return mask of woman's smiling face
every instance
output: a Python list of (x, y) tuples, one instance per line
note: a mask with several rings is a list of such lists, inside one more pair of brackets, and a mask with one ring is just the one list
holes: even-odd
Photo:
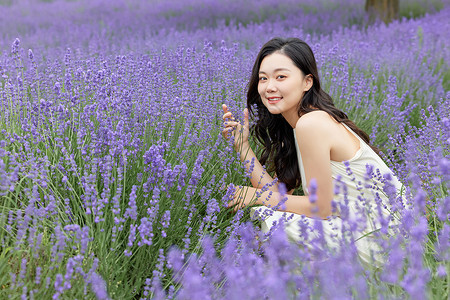
[(270, 113), (275, 114), (282, 114), (286, 120), (293, 120), (298, 117), (298, 106), (303, 96), (304, 92), (308, 90), (311, 86), (308, 82), (309, 77), (304, 75), (303, 73), (294, 63), (289, 57), (280, 52), (274, 52), (263, 59), (261, 63), (259, 71), (258, 92), (263, 103)]

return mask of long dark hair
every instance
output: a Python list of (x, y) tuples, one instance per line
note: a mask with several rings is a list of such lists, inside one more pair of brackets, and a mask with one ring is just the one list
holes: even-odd
[[(312, 75), (313, 85), (304, 95), (298, 106), (298, 116), (303, 115), (317, 109), (325, 111), (338, 122), (346, 124), (351, 129), (369, 145), (369, 136), (352, 122), (345, 113), (335, 107), (332, 98), (325, 92), (321, 88), (315, 57), (307, 43), (297, 38), (274, 38), (266, 43), (260, 50), (253, 67), (247, 94), (247, 105), (252, 116), (257, 115), (257, 121), (251, 130), (256, 137), (258, 142), (263, 146), (260, 155), (261, 164), (267, 164), (269, 173), (275, 171), (279, 181), (284, 183), (289, 191), (301, 185), (301, 179), (296, 151), (293, 129), (281, 114), (271, 114), (263, 104), (258, 91), (259, 71), (262, 60), (267, 56), (275, 52), (279, 52), (289, 57), (304, 75)], [(377, 149), (372, 147), (377, 154)]]

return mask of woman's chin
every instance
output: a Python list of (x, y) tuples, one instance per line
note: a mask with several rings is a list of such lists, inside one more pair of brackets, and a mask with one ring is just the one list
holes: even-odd
[(267, 110), (268, 108), (269, 113), (274, 114), (281, 114), (282, 112), (283, 111), (279, 109), (274, 107), (270, 107), (270, 109), (268, 106)]

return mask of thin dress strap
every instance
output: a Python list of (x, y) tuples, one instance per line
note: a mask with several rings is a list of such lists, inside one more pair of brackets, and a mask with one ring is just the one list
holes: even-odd
[(351, 133), (356, 137), (357, 137), (359, 141), (365, 144), (366, 144), (362, 138), (357, 134), (349, 127), (345, 124), (343, 123), (339, 123), (341, 124)]
[(374, 154), (378, 157), (378, 153), (377, 155), (370, 146), (357, 134), (350, 128), (346, 125), (346, 124), (342, 123), (341, 124), (360, 141), (360, 150), (357, 151), (368, 151)]

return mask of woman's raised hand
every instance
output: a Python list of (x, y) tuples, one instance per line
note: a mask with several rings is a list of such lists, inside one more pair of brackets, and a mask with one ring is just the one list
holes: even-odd
[(248, 108), (244, 109), (244, 126), (239, 122), (235, 120), (231, 112), (229, 112), (227, 107), (224, 103), (222, 106), (224, 114), (223, 116), (224, 124), (224, 129), (221, 131), (225, 139), (229, 139), (232, 136), (234, 136), (234, 146), (236, 151), (241, 151), (244, 147), (248, 146), (249, 130), (249, 115)]

